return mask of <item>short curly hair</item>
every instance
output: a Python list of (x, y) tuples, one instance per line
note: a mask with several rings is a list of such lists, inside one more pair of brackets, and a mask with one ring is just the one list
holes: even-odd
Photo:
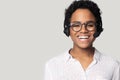
[(96, 3), (90, 0), (78, 0), (76, 1), (77, 0), (73, 1), (73, 2), (65, 11), (64, 27), (64, 32), (68, 37), (70, 34), (70, 21), (71, 17), (75, 10), (80, 9), (87, 9), (91, 11), (94, 16), (96, 20), (96, 25), (97, 23), (96, 27), (97, 29), (95, 35), (94, 33), (94, 37), (98, 37), (103, 30), (102, 25), (102, 21), (100, 8), (98, 7)]

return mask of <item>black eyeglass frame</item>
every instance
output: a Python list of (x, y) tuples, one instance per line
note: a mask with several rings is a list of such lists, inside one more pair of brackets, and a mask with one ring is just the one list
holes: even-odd
[[(88, 21), (84, 23), (82, 23), (78, 21), (75, 21), (70, 23), (70, 27), (71, 27), (73, 31), (78, 32), (81, 30), (83, 25), (84, 25), (85, 29), (87, 29), (89, 31), (94, 31), (96, 29), (97, 23), (93, 21)], [(76, 31), (76, 29), (77, 29), (77, 30)]]

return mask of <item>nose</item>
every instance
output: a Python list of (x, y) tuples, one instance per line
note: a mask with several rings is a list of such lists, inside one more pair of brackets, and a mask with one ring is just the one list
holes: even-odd
[(81, 25), (81, 29), (80, 32), (82, 33), (84, 33), (88, 32), (88, 31), (85, 26), (86, 25)]

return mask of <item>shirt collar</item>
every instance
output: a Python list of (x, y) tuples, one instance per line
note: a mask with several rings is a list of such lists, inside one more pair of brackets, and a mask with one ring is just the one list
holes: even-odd
[(94, 58), (96, 61), (100, 61), (101, 55), (101, 54), (96, 48), (94, 54)]
[(66, 58), (64, 58), (67, 63), (72, 57), (69, 53), (70, 50), (68, 50), (64, 53), (64, 57)]
[[(95, 48), (94, 56), (94, 60), (98, 62), (99, 60), (100, 62), (101, 53)], [(67, 63), (70, 59), (72, 59), (72, 57), (69, 53), (70, 50), (67, 50), (64, 54), (64, 58)]]

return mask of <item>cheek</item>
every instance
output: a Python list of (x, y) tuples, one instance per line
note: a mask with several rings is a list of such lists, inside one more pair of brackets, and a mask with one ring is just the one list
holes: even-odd
[(70, 36), (73, 36), (74, 33), (70, 27)]
[(74, 32), (70, 27), (70, 39), (71, 37), (72, 41), (75, 41), (76, 33), (77, 32)]
[(70, 35), (71, 37), (75, 37), (76, 33), (77, 32), (74, 32), (70, 27)]
[(91, 34), (90, 38), (92, 42), (93, 41), (95, 40), (94, 36), (95, 32), (91, 32), (90, 34)]

